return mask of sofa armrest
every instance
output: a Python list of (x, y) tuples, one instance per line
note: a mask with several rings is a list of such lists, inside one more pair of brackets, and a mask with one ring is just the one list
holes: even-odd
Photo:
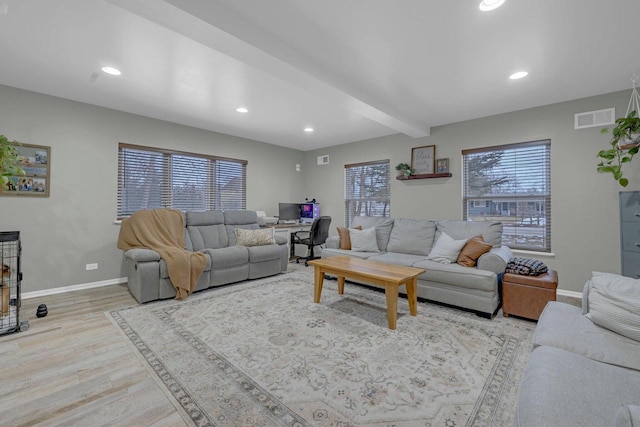
[(159, 261), (161, 258), (159, 253), (153, 250), (149, 249), (131, 249), (125, 252), (125, 257), (135, 262), (146, 262)]
[(283, 236), (279, 235), (276, 235), (275, 238), (275, 243), (279, 245), (286, 245), (288, 242), (287, 238)]
[(482, 270), (491, 271), (497, 274), (502, 274), (505, 270), (508, 262), (513, 257), (513, 253), (509, 247), (503, 245), (498, 248), (493, 248), (488, 252), (482, 255), (477, 262), (477, 268)]
[(327, 238), (325, 242), (325, 246), (326, 248), (337, 249), (339, 248), (339, 237), (337, 236), (331, 236)]
[(615, 415), (614, 424), (615, 427), (631, 427), (640, 426), (640, 406), (634, 405), (624, 405), (619, 407)]

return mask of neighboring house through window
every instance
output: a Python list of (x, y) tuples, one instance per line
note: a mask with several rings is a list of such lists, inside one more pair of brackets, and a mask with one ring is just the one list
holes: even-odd
[(389, 160), (384, 160), (345, 165), (345, 226), (349, 227), (354, 217), (359, 216), (367, 216), (390, 217), (390, 173)]
[(473, 221), (494, 220), (503, 222), (503, 243), (513, 249), (547, 252), (551, 252), (551, 205), (550, 140), (537, 141), (483, 148), (463, 150), (463, 219)]
[(201, 211), (218, 209), (225, 210), (246, 209), (246, 169), (247, 161), (140, 146), (120, 143), (119, 148), (118, 175), (118, 204), (117, 215), (119, 219), (127, 217), (137, 210), (161, 208), (173, 208), (185, 211), (190, 210)]

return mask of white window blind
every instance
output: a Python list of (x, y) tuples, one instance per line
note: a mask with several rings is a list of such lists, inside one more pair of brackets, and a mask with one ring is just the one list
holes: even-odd
[(390, 173), (389, 160), (384, 160), (362, 163), (345, 165), (345, 223), (348, 228), (355, 216), (369, 216), (390, 217)]
[(503, 243), (513, 249), (518, 249), (545, 252), (551, 252), (551, 163), (550, 140), (542, 140), (508, 145), (467, 150), (462, 150), (463, 162), (463, 219), (473, 221), (496, 220), (503, 222)]
[(119, 148), (118, 191), (118, 218), (125, 218), (140, 209), (173, 208), (185, 211), (189, 210), (200, 211), (218, 209), (229, 210), (246, 208), (246, 161), (132, 145), (120, 143)]

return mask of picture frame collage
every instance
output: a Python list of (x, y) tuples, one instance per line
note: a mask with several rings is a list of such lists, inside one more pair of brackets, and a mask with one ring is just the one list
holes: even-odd
[(16, 147), (19, 154), (18, 159), (18, 166), (24, 171), (24, 175), (11, 176), (0, 192), (0, 196), (17, 196), (40, 197), (49, 197), (50, 191), (50, 162), (51, 148), (48, 146), (25, 144), (20, 143)]

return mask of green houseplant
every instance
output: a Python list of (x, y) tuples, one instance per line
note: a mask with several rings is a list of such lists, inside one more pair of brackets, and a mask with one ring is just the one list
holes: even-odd
[[(626, 187), (630, 181), (627, 178), (623, 177), (622, 166), (632, 161), (634, 155), (638, 153), (640, 145), (640, 119), (634, 109), (626, 117), (620, 118), (615, 121), (616, 125), (611, 131), (612, 137), (610, 141), (611, 148), (599, 151), (597, 155), (601, 160), (597, 167), (597, 171), (601, 173), (612, 173), (614, 178), (622, 187)], [(604, 128), (601, 133), (607, 133), (609, 128)]]
[(16, 175), (22, 175), (25, 173), (23, 169), (18, 166), (19, 154), (16, 146), (20, 144), (15, 141), (9, 141), (7, 137), (3, 135), (0, 135), (0, 180), (1, 188), (4, 188), (9, 181), (9, 177)]
[(398, 177), (408, 178), (411, 174), (415, 173), (415, 169), (412, 169), (410, 165), (406, 163), (399, 163), (395, 168), (398, 172)]

